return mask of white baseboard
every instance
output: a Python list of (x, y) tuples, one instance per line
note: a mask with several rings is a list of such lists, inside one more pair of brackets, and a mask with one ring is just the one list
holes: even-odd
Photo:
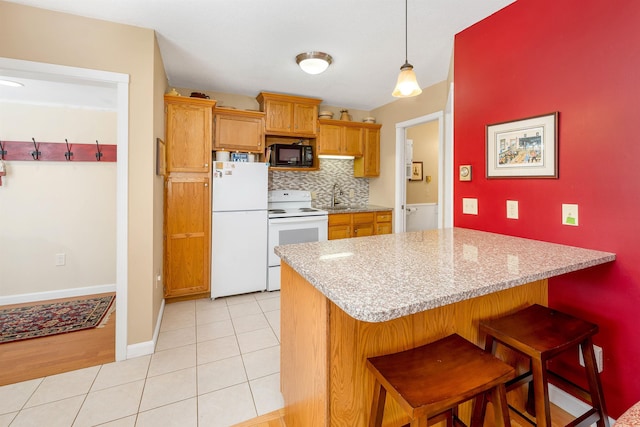
[(81, 296), (96, 294), (116, 292), (116, 284), (104, 284), (106, 285), (101, 285), (77, 288), (73, 288), (60, 290), (32, 293), (4, 296), (0, 296), (0, 306), (4, 305), (17, 304), (42, 301), (55, 299), (76, 297)]
[[(549, 386), (549, 398), (551, 402), (573, 416), (577, 417), (583, 414), (591, 408), (588, 404), (585, 403), (555, 386), (551, 384)], [(609, 425), (613, 426), (616, 421), (609, 417)]]
[(154, 353), (158, 338), (163, 314), (165, 305), (165, 302), (163, 298), (159, 312), (153, 336), (152, 340), (144, 342), (133, 344), (127, 346), (127, 352), (126, 359), (128, 359), (148, 355)]

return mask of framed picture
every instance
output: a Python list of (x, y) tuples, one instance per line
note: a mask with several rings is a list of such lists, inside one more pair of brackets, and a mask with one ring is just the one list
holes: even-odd
[(553, 113), (512, 121), (488, 125), (486, 127), (486, 178), (558, 178), (558, 133), (557, 129), (558, 111)]
[(412, 167), (410, 181), (422, 181), (423, 179), (423, 162), (419, 161), (421, 162), (412, 162)]
[(166, 148), (165, 144), (163, 140), (157, 137), (156, 144), (156, 174), (162, 176), (166, 175)]

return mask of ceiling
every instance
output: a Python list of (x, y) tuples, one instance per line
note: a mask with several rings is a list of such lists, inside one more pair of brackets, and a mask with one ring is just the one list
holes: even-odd
[[(254, 97), (262, 90), (322, 98), (325, 104), (368, 111), (396, 100), (391, 95), (400, 67), (405, 61), (405, 6), (403, 0), (322, 0), (318, 1), (284, 0), (8, 0), (16, 3), (153, 29), (157, 36), (170, 86), (243, 95)], [(515, 0), (408, 0), (408, 60), (414, 66), (419, 84), (424, 88), (447, 79), (455, 34), (513, 2)], [(323, 51), (333, 56), (333, 64), (322, 75), (309, 75), (301, 71), (295, 62), (295, 55), (307, 51)]]

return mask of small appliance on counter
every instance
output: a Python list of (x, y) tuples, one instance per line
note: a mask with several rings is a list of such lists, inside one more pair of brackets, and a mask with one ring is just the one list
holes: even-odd
[(212, 176), (212, 211), (211, 260), (211, 294), (212, 298), (266, 290), (267, 284), (268, 204), (267, 200), (268, 188), (268, 167), (267, 163), (247, 162), (223, 162), (215, 161)]
[(287, 167), (313, 167), (314, 157), (313, 146), (308, 145), (288, 144), (275, 144), (271, 146), (271, 157), (270, 162), (272, 166)]

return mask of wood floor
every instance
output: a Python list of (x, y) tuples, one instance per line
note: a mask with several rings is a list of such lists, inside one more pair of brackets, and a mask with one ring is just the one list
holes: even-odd
[[(284, 409), (281, 409), (248, 421), (238, 424), (232, 427), (286, 427), (284, 420)], [(552, 412), (552, 427), (562, 427), (568, 424), (574, 419), (572, 416), (556, 406), (552, 404), (551, 410)], [(521, 419), (515, 414), (511, 414), (511, 423), (512, 427), (530, 427), (533, 425)], [(490, 405), (485, 421), (485, 427), (494, 427), (493, 418), (490, 407)]]
[[(24, 340), (10, 343), (0, 344), (0, 386), (102, 364), (115, 361), (115, 334), (116, 314), (114, 310), (104, 327), (85, 330), (39, 338)], [(98, 296), (105, 296), (111, 294), (102, 294), (55, 300), (57, 302), (67, 301)], [(3, 308), (18, 307), (32, 304), (17, 304), (19, 305), (3, 306)], [(43, 305), (54, 301), (42, 301)]]

